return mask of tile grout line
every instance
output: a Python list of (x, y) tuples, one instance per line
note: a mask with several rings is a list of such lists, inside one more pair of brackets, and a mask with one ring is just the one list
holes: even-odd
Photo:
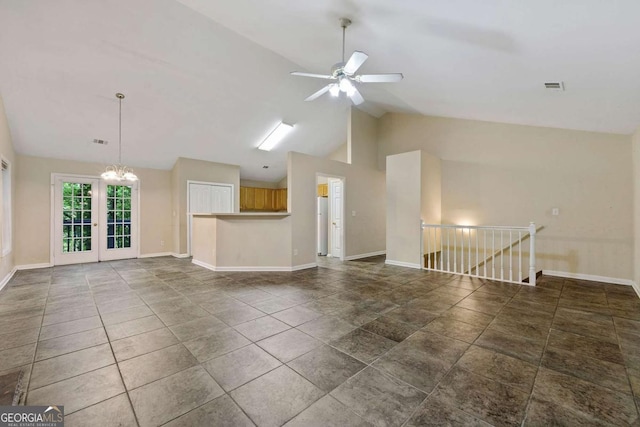
[[(115, 363), (116, 367), (128, 401), (135, 420), (137, 425), (140, 426), (140, 422), (138, 416), (134, 407), (132, 401), (129, 391), (125, 382), (117, 359), (112, 345), (111, 338), (107, 332), (98, 305), (95, 301), (95, 296), (92, 288), (90, 286), (91, 293), (94, 300), (95, 305), (106, 335), (111, 353)], [(128, 288), (128, 284), (126, 281), (114, 267), (109, 264), (109, 267), (126, 283)]]
[(558, 297), (553, 314), (545, 342), (540, 358), (537, 364), (536, 374), (534, 377), (529, 397), (525, 406), (523, 421), (519, 425), (524, 426), (529, 414), (529, 412), (535, 389), (535, 387), (540, 371), (542, 367), (542, 359), (543, 359), (547, 349), (549, 340), (553, 326), (553, 321), (560, 306), (559, 303), (562, 293), (564, 289), (564, 280), (563, 282), (563, 286)]
[(42, 332), (43, 324), (51, 286), (51, 282), (53, 281), (53, 275), (54, 271), (53, 267), (50, 267), (50, 274), (49, 283), (47, 289), (47, 295), (45, 298), (45, 304), (37, 339), (31, 364), (30, 365), (29, 376), (25, 390), (24, 403), (27, 403), (28, 396), (30, 392), (31, 381), (31, 377), (33, 372), (33, 368), (36, 362), (36, 357), (40, 340), (40, 336)]
[[(627, 367), (627, 361), (622, 350), (622, 346), (615, 320), (614, 319), (615, 316), (611, 315), (611, 318), (618, 343), (618, 347), (623, 358), (624, 368), (626, 375), (628, 385), (631, 392), (631, 397), (636, 407), (636, 412), (640, 417), (640, 395), (638, 399), (635, 396), (635, 392), (631, 380), (629, 371)], [(604, 292), (607, 300), (607, 305), (609, 305), (608, 293)]]
[[(510, 297), (509, 301), (504, 304), (498, 312), (494, 315), (492, 321), (487, 324), (484, 328), (482, 332), (474, 339), (472, 343), (468, 343), (468, 347), (460, 355), (456, 360), (447, 370), (439, 381), (434, 385), (433, 389), (429, 392), (424, 400), (418, 405), (414, 409), (409, 416), (403, 423), (402, 425), (406, 425), (416, 413), (422, 404), (428, 400), (431, 396), (435, 394), (443, 380), (447, 377), (459, 361), (480, 336), (488, 329), (490, 325), (495, 319), (502, 310), (507, 305), (511, 302), (519, 290)], [(459, 408), (455, 408), (464, 413), (489, 424), (491, 423), (473, 414), (471, 414)], [(458, 303), (462, 301), (468, 297), (472, 295), (478, 290), (482, 288), (482, 286), (470, 292), (470, 294), (463, 298), (455, 304), (451, 306), (451, 308), (456, 307)], [(432, 292), (446, 285), (456, 279), (450, 281), (443, 284), (438, 288), (431, 291)], [(433, 333), (447, 338), (454, 339), (454, 338), (443, 335), (436, 332), (431, 332)], [(442, 317), (441, 313), (440, 315), (431, 321), (429, 323), (438, 318)], [(485, 378), (491, 379), (483, 375), (479, 375)], [(478, 312), (478, 313), (487, 314), (487, 313)], [(475, 310), (467, 309), (476, 312)], [(457, 340), (463, 342), (467, 343), (461, 340)], [(463, 306), (458, 308), (464, 308)], [(499, 381), (493, 380), (499, 383)], [(487, 284), (485, 283), (483, 286)]]

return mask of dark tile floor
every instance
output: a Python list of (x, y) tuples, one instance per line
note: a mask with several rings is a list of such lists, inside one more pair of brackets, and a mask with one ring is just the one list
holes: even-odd
[(535, 288), (386, 266), (381, 258), (342, 263), (324, 259), (320, 268), (290, 273), (215, 273), (175, 258), (157, 258), (19, 271), (0, 295), (0, 375), (25, 370), (26, 404), (65, 404), (67, 426), (109, 425), (234, 426), (345, 426), (489, 425), (637, 425), (640, 400), (640, 300), (630, 287), (543, 277)]

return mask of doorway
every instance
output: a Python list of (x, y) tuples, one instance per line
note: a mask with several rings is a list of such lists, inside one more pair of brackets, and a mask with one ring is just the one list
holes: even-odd
[(132, 258), (138, 257), (139, 228), (138, 223), (138, 182), (128, 183), (110, 182), (94, 177), (52, 174), (52, 200), (52, 254), (51, 264), (58, 265), (93, 262)]
[(316, 204), (317, 222), (317, 254), (321, 256), (325, 255), (329, 258), (344, 260), (344, 231), (345, 227), (344, 220), (344, 178), (340, 177), (321, 174), (317, 174), (317, 200)]

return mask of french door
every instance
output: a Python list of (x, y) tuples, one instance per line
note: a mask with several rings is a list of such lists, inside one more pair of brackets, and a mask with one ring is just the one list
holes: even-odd
[(54, 265), (94, 262), (138, 257), (138, 182), (126, 184), (104, 181), (97, 178), (59, 175), (54, 175), (53, 184), (53, 261)]

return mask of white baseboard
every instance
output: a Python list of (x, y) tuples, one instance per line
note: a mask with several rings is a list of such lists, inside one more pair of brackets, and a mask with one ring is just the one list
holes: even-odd
[(159, 253), (155, 253), (141, 254), (137, 257), (140, 258), (149, 258), (160, 257), (173, 256), (175, 255), (171, 252), (163, 252)]
[(11, 279), (14, 275), (16, 273), (17, 269), (15, 266), (0, 282), (0, 291), (2, 290)]
[(574, 273), (559, 271), (547, 270), (543, 270), (543, 275), (583, 280), (600, 282), (614, 284), (631, 286), (635, 285), (633, 281), (629, 279), (625, 279), (615, 278), (603, 276), (591, 275), (578, 273)]
[(20, 270), (28, 270), (32, 269), (47, 268), (52, 267), (54, 266), (50, 263), (40, 263), (36, 264), (33, 264), (19, 265), (15, 267), (15, 269)]
[(190, 255), (186, 253), (182, 254), (174, 253), (170, 253), (173, 257), (180, 258), (186, 258), (190, 257)]
[(639, 298), (640, 298), (640, 285), (638, 283), (634, 282), (632, 282), (632, 286)]
[(292, 271), (292, 267), (280, 266), (226, 266), (224, 267), (214, 267), (217, 269), (214, 271), (231, 272), (288, 272)]
[(0, 282), (0, 290), (2, 290), (15, 274), (18, 270), (26, 270), (51, 267), (52, 265), (48, 263), (42, 263), (38, 264), (19, 265), (14, 267)]
[(202, 267), (213, 271), (217, 271), (215, 266), (212, 265), (195, 259), (192, 259), (192, 263), (194, 264)]
[(296, 271), (305, 269), (314, 268), (318, 267), (317, 263), (307, 263), (309, 264), (304, 264), (300, 265), (292, 266), (289, 271)]
[(416, 269), (422, 269), (422, 266), (418, 263), (411, 263), (399, 261), (390, 260), (386, 259), (385, 264), (396, 266), (411, 268)]
[(192, 263), (207, 269), (218, 272), (288, 272), (317, 267), (316, 263), (294, 266), (291, 267), (283, 266), (216, 266), (197, 260), (193, 259)]
[(383, 251), (379, 251), (361, 254), (346, 256), (344, 257), (344, 261), (348, 261), (365, 258), (376, 256), (384, 255), (386, 254), (386, 250), (381, 250)]

